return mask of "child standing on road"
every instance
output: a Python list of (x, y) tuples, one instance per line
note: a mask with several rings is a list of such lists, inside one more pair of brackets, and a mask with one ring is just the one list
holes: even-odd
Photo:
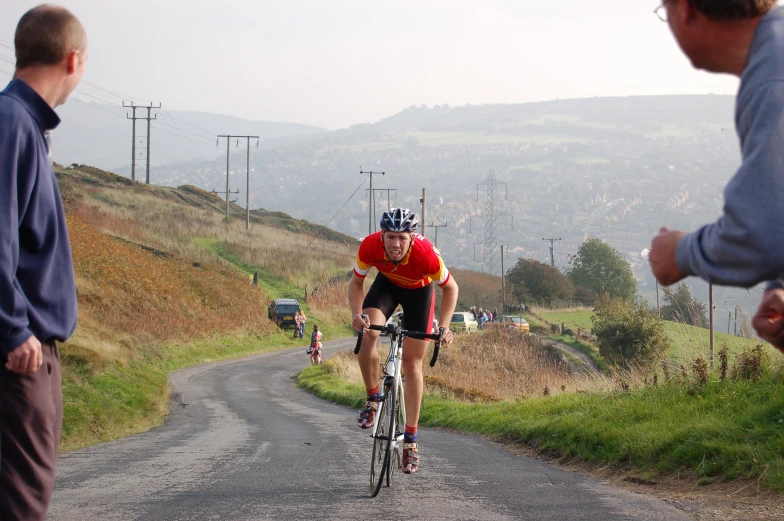
[(314, 365), (323, 363), (323, 359), (321, 355), (322, 344), (322, 340), (323, 336), (319, 329), (318, 325), (314, 325), (313, 332), (311, 336), (311, 355), (310, 353), (311, 360), (311, 364)]

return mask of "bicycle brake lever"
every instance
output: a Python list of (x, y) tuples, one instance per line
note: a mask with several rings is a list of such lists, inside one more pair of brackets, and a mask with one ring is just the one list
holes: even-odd
[(444, 328), (439, 326), (439, 337), (434, 346), (433, 355), (430, 362), (430, 367), (433, 367), (437, 361), (439, 352), (443, 338), (444, 332)]
[[(363, 339), (363, 338), (365, 331), (365, 326), (364, 324), (359, 333), (357, 342), (355, 347), (354, 352), (355, 355), (359, 353)], [(360, 316), (363, 318), (363, 323), (367, 324), (368, 317), (365, 313)]]

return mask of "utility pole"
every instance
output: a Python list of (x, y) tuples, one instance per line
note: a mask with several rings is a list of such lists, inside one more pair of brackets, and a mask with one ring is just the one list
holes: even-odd
[(504, 258), (504, 246), (505, 245), (501, 244), (501, 263), (502, 293), (502, 313), (505, 313), (506, 308), (505, 303), (505, 281)]
[(426, 212), (425, 214), (426, 206), (426, 188), (422, 188), (422, 198), (420, 199), (421, 205), (421, 217), (422, 227), (421, 234), (424, 238), (426, 235)]
[(133, 117), (129, 118), (126, 113), (126, 119), (131, 119), (132, 121), (132, 162), (131, 177), (134, 182), (135, 180), (136, 146), (136, 119), (135, 110), (137, 107), (131, 101), (131, 105), (127, 105), (123, 101), (123, 107), (128, 107), (132, 108)]
[(563, 239), (559, 238), (542, 238), (542, 240), (549, 241), (550, 241), (550, 249), (551, 263), (551, 267), (554, 267), (554, 241), (559, 241)]
[(733, 326), (733, 336), (737, 336), (737, 315), (738, 307), (736, 304), (735, 308)]
[[(390, 197), (390, 192), (394, 191), (396, 194), (396, 189), (378, 188), (373, 190), (373, 192), (386, 192), (388, 200), (388, 210), (392, 209), (391, 208)], [(377, 223), (379, 222), (376, 216), (376, 199), (374, 194), (372, 198), (373, 208), (373, 222)], [(367, 192), (370, 189), (366, 189)]]
[(732, 312), (728, 310), (728, 328), (727, 333), (729, 336), (730, 332), (730, 328), (732, 320)]
[(712, 370), (714, 366), (714, 317), (713, 294), (713, 287), (712, 282), (709, 286), (709, 311), (710, 333), (710, 366)]
[(360, 170), (360, 174), (369, 174), (370, 178), (369, 205), (369, 217), (368, 236), (372, 233), (373, 202), (373, 190), (372, 186), (373, 180), (373, 175), (385, 175), (385, 172), (381, 172), (365, 171)]
[(429, 226), (436, 229), (435, 234), (435, 246), (437, 249), (438, 243), (437, 245), (438, 228), (443, 227), (447, 227), (448, 223), (446, 221), (442, 224), (437, 224), (439, 225), (433, 224), (431, 223)]
[[(123, 101), (123, 108), (132, 108), (132, 118), (126, 114), (126, 119), (132, 120), (132, 170), (131, 174), (132, 180), (136, 180), (135, 174), (136, 160), (136, 120), (147, 119), (146, 170), (146, 184), (150, 184), (150, 158), (151, 132), (151, 120), (157, 119), (157, 117), (151, 117), (151, 110), (155, 108), (162, 108), (159, 102), (157, 107), (151, 103), (148, 105), (137, 105), (132, 102), (128, 105)], [(147, 117), (136, 117), (135, 112), (136, 108), (147, 108)]]
[[(249, 229), (249, 216), (250, 218), (249, 209), (249, 198), (250, 190), (249, 186), (250, 174), (250, 139), (254, 136), (245, 136), (247, 140), (247, 146), (246, 181), (246, 229)], [(259, 144), (258, 140), (258, 136), (256, 136), (257, 142), (257, 149)]]
[(218, 139), (223, 138), (227, 138), (227, 160), (226, 183), (226, 188), (225, 192), (212, 192), (217, 193), (226, 193), (226, 218), (229, 219), (230, 201), (229, 193), (239, 193), (239, 189), (237, 192), (230, 192), (230, 181), (229, 177), (230, 173), (230, 141), (233, 137), (239, 140), (239, 138), (246, 138), (248, 143), (247, 160), (247, 178), (246, 201), (246, 228), (249, 227), (249, 149), (250, 139), (259, 139), (259, 136), (235, 135), (218, 135)]
[(150, 184), (150, 155), (151, 123), (151, 119), (157, 119), (157, 114), (155, 118), (150, 117), (152, 108), (161, 108), (161, 104), (159, 102), (158, 107), (153, 107), (152, 103), (147, 107), (147, 145), (146, 168), (146, 184)]

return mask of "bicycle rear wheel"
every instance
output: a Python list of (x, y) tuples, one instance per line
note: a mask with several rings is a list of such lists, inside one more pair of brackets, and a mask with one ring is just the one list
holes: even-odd
[(371, 463), (371, 497), (375, 497), (379, 492), (386, 476), (388, 487), (390, 483), (389, 473), (391, 448), (395, 435), (396, 386), (393, 378), (386, 377), (383, 386), (384, 392), (383, 397), (379, 404), (378, 416), (377, 420), (378, 425), (374, 439)]

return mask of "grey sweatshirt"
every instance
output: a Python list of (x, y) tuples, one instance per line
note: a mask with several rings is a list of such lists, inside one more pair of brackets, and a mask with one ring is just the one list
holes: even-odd
[(768, 286), (778, 285), (775, 281), (784, 278), (784, 8), (776, 8), (763, 17), (752, 40), (736, 101), (735, 122), (741, 145), (742, 164), (725, 188), (723, 214), (715, 223), (709, 224), (682, 238), (677, 247), (676, 256), (677, 265), (685, 274), (698, 276), (709, 282), (724, 285), (749, 287), (764, 281), (772, 281)]

